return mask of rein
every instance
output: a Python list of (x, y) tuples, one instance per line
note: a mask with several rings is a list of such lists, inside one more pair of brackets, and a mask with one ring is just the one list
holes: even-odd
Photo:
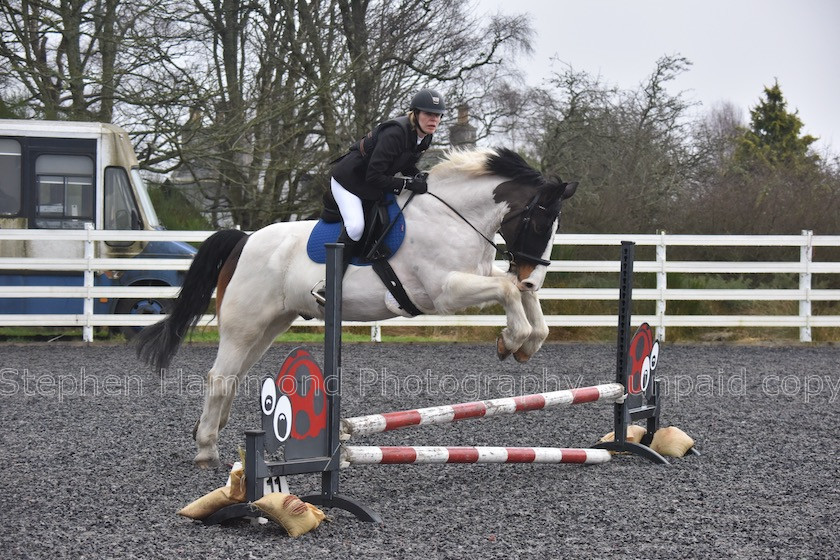
[[(539, 199), (540, 193), (538, 192), (526, 206), (520, 210), (509, 214), (502, 220), (500, 227), (507, 223), (512, 219), (524, 213), (525, 215), (517, 231), (513, 246), (518, 245), (530, 221)], [(456, 209), (443, 199), (432, 192), (426, 192), (432, 196), (443, 204), (468, 225), (486, 241), (498, 252), (501, 252), (496, 244), (479, 230), (464, 216)], [(502, 252), (512, 266), (516, 264), (516, 255), (525, 260), (548, 266), (551, 262), (541, 258), (523, 253), (514, 249)]]
[[(457, 216), (468, 225), (486, 241), (497, 251), (499, 251), (498, 246), (490, 239), (480, 231), (464, 216), (456, 209), (445, 200), (433, 193), (427, 191), (427, 194), (438, 200), (453, 212)], [(380, 236), (370, 251), (371, 254), (375, 252), (384, 241), (385, 238), (404, 210), (412, 201), (417, 193), (412, 192), (404, 205), (400, 209), (397, 215), (390, 223), (386, 230)], [(510, 218), (514, 217), (519, 214), (528, 209), (528, 206), (526, 208), (512, 215), (507, 216), (502, 223), (503, 224)], [(513, 263), (513, 255), (509, 252), (503, 253), (510, 256), (509, 260)]]
[(431, 192), (427, 192), (426, 194), (430, 195), (439, 201), (452, 211), (456, 215), (468, 225), (486, 241), (495, 249), (498, 251), (497, 245), (480, 231), (464, 216), (457, 210), (442, 198)]

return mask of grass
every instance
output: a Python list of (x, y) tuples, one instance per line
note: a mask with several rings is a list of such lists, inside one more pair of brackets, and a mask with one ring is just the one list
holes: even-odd
[[(667, 343), (694, 343), (720, 342), (751, 343), (799, 343), (799, 333), (798, 328), (747, 328), (725, 327), (713, 328), (691, 327), (669, 327), (667, 333)], [(387, 327), (381, 335), (381, 343), (485, 343), (494, 341), (500, 332), (500, 327)], [(82, 342), (82, 331), (78, 328), (38, 328), (4, 327), (0, 329), (0, 342), (15, 343), (38, 342)], [(551, 329), (547, 342), (614, 343), (616, 330), (608, 327), (556, 327)], [(279, 336), (275, 339), (275, 343), (294, 343), (321, 344), (324, 339), (323, 328), (300, 327)], [(365, 327), (353, 327), (342, 330), (342, 343), (371, 343), (370, 329)], [(192, 332), (185, 342), (195, 344), (217, 344), (219, 340), (217, 329), (208, 327)], [(840, 328), (812, 328), (812, 341), (819, 343), (840, 341)], [(94, 335), (95, 342), (122, 343), (128, 342), (122, 334), (99, 328)]]
[[(0, 342), (29, 342), (82, 341), (82, 332), (80, 328), (30, 327), (0, 327)], [(403, 333), (382, 334), (382, 342), (403, 343), (421, 343), (450, 342), (463, 339), (455, 337), (442, 337), (413, 332)], [(322, 343), (324, 339), (323, 327), (304, 330), (294, 330), (282, 334), (275, 339), (275, 343)], [(187, 339), (187, 343), (218, 343), (219, 336), (216, 328), (206, 328), (191, 332)], [(341, 341), (351, 343), (370, 342), (370, 330), (363, 327), (355, 327), (351, 329), (344, 329)], [(106, 341), (120, 343), (128, 342), (122, 334), (108, 329), (97, 329), (94, 334), (94, 340), (98, 342)], [(399, 329), (393, 328), (389, 330), (397, 331)]]

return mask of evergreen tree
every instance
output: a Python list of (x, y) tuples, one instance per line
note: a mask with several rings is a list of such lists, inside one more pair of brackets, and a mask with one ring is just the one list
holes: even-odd
[(0, 118), (5, 119), (10, 119), (19, 118), (15, 113), (11, 107), (0, 97)]
[[(0, 119), (22, 119), (26, 118), (26, 112), (24, 108), (24, 104), (18, 96), (10, 95), (5, 91), (0, 90)], [(0, 80), (0, 88), (6, 89), (4, 81)]]
[(756, 167), (799, 167), (804, 165), (810, 167), (817, 163), (819, 157), (809, 152), (811, 145), (818, 139), (809, 135), (800, 136), (803, 123), (798, 116), (798, 111), (788, 112), (787, 105), (777, 80), (773, 86), (764, 88), (764, 98), (750, 112), (751, 119), (750, 128), (745, 130), (738, 141), (735, 154), (736, 161), (750, 171), (754, 171)]

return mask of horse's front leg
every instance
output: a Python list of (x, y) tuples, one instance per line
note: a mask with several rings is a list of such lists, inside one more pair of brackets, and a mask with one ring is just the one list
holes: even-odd
[(539, 350), (549, 334), (549, 329), (544, 317), (540, 302), (536, 292), (521, 292), (522, 303), (527, 318), (531, 326), (531, 334), (518, 350), (514, 354), (514, 358), (519, 362), (526, 362)]
[(489, 277), (453, 271), (447, 278), (440, 296), (435, 299), (435, 307), (438, 312), (446, 314), (469, 307), (484, 305), (490, 303), (499, 303), (504, 307), (508, 324), (502, 331), (497, 343), (497, 354), (502, 361), (513, 352), (517, 352), (531, 334), (532, 329), (523, 307), (521, 293), (508, 277), (500, 276)]
[[(548, 325), (546, 324), (537, 293), (532, 291), (526, 291), (520, 293), (522, 303), (524, 311), (531, 328), (531, 334), (518, 350), (513, 352), (514, 358), (521, 363), (527, 362), (541, 347), (548, 335), (549, 331)], [(500, 269), (494, 266), (491, 273), (493, 277), (504, 278), (513, 283), (515, 281), (511, 274)]]

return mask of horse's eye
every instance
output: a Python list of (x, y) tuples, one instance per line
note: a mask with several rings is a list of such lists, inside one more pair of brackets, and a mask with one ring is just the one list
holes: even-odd
[(536, 233), (540, 234), (545, 233), (548, 229), (548, 225), (543, 223), (536, 223), (535, 221), (534, 225), (534, 229)]

